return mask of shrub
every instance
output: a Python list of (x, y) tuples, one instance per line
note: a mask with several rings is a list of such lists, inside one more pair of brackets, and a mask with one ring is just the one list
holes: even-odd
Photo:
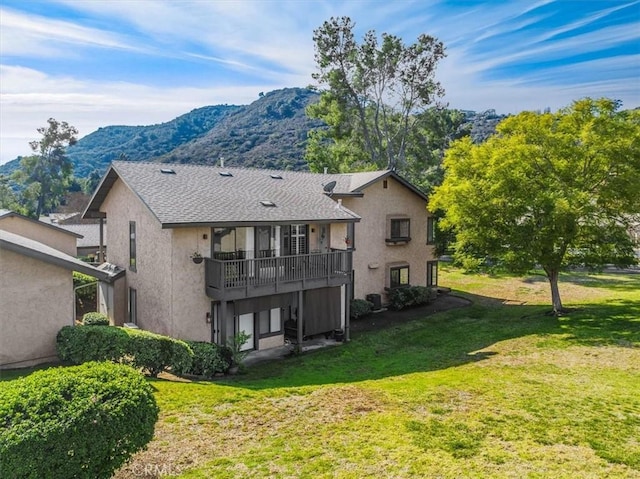
[(178, 372), (189, 368), (191, 364), (193, 353), (187, 344), (183, 341), (141, 330), (135, 329), (124, 329), (129, 337), (127, 344), (127, 355), (130, 356), (130, 364), (135, 367), (143, 369), (149, 374), (154, 377), (166, 369), (170, 368)]
[(177, 371), (189, 369), (193, 354), (186, 343), (175, 339), (141, 330), (116, 327), (80, 327), (65, 326), (58, 332), (56, 345), (58, 357), (63, 361), (79, 364), (90, 361), (103, 361), (122, 362), (143, 370), (154, 377), (167, 368), (171, 368)]
[(108, 316), (102, 313), (96, 312), (88, 312), (83, 315), (82, 321), (83, 325), (88, 326), (108, 326), (110, 323)]
[(432, 288), (420, 286), (407, 286), (407, 287), (388, 289), (389, 307), (394, 310), (400, 310), (405, 308), (430, 303), (435, 297), (435, 290)]
[(350, 318), (356, 320), (369, 314), (370, 314), (373, 309), (374, 305), (372, 302), (366, 300), (360, 299), (353, 299), (350, 304)]
[(123, 328), (111, 327), (103, 327), (65, 326), (57, 333), (56, 346), (58, 356), (62, 361), (77, 364), (81, 364), (90, 361), (108, 361), (119, 362), (127, 351), (127, 345), (129, 337)]
[(193, 352), (192, 364), (189, 368), (178, 371), (181, 374), (188, 374), (210, 378), (214, 377), (216, 373), (223, 373), (227, 371), (231, 365), (231, 352), (228, 348), (207, 342), (191, 341), (187, 341), (188, 345)]
[(0, 398), (0, 470), (16, 478), (108, 478), (135, 453), (144, 448), (152, 438), (158, 410), (151, 387), (140, 374), (128, 367), (107, 363), (88, 363), (80, 366), (54, 368), (35, 372), (23, 378), (3, 383)]

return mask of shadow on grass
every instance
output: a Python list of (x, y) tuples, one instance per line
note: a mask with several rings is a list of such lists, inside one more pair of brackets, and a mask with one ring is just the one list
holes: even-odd
[(614, 304), (578, 305), (571, 314), (558, 318), (544, 314), (549, 307), (528, 305), (510, 305), (488, 306), (490, 298), (468, 295), (475, 302), (474, 306), (453, 310), (391, 326), (384, 329), (356, 334), (351, 342), (342, 346), (253, 366), (246, 375), (222, 382), (227, 385), (255, 389), (308, 386), (337, 383), (349, 383), (444, 369), (484, 360), (498, 353), (486, 349), (501, 341), (532, 335), (557, 336), (558, 340), (555, 347), (564, 347), (572, 345), (640, 347), (640, 301), (618, 301)]
[(569, 283), (589, 288), (599, 288), (614, 291), (627, 291), (629, 292), (638, 291), (640, 297), (640, 274), (611, 273), (605, 271), (601, 273), (563, 273), (560, 278), (560, 283)]

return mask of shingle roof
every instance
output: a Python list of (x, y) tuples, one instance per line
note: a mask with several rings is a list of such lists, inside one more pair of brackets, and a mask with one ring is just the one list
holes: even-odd
[[(344, 207), (340, 207), (324, 193), (323, 186), (340, 175), (323, 175), (305, 172), (283, 171), (189, 165), (173, 165), (139, 162), (114, 162), (102, 181), (85, 212), (85, 217), (89, 217), (99, 212), (100, 205), (116, 179), (120, 178), (141, 200), (165, 227), (199, 224), (305, 222), (317, 221), (348, 222), (359, 221), (359, 216)], [(262, 206), (261, 201), (272, 201), (276, 207)], [(233, 176), (221, 176), (221, 172), (228, 172)], [(162, 173), (163, 168), (175, 173)], [(282, 179), (274, 179), (271, 175), (279, 175)]]
[(30, 257), (71, 270), (90, 275), (104, 281), (110, 282), (113, 275), (108, 272), (100, 270), (71, 256), (53, 248), (36, 241), (0, 229), (0, 248), (15, 252)]
[[(426, 200), (426, 196), (409, 183), (390, 170), (345, 174), (323, 174), (295, 171), (284, 171), (192, 165), (115, 161), (94, 194), (83, 217), (101, 217), (100, 206), (118, 177), (135, 193), (165, 227), (200, 224), (205, 225), (218, 224), (298, 222), (326, 221), (330, 222), (359, 221), (360, 217), (353, 212), (337, 204), (325, 191), (325, 185), (335, 181), (331, 195), (336, 197), (362, 194), (364, 189), (378, 180), (391, 176)], [(263, 206), (263, 201), (274, 202), (275, 207)]]
[[(64, 224), (58, 225), (58, 227), (82, 236), (77, 241), (77, 247), (89, 247), (98, 246), (100, 243), (100, 224), (88, 224), (84, 223), (82, 224)], [(107, 226), (106, 223), (103, 227), (103, 233), (105, 239), (106, 237), (106, 230)]]

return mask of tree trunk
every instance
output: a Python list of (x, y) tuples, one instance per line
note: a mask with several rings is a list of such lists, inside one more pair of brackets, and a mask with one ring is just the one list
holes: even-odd
[(550, 285), (552, 300), (553, 312), (556, 316), (563, 312), (563, 308), (558, 285), (559, 271), (556, 269), (550, 269), (544, 268), (547, 275)]

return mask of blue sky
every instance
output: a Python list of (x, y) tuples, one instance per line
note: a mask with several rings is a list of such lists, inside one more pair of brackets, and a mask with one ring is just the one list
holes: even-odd
[(528, 0), (524, 1), (478, 0), (315, 1), (115, 0), (0, 0), (0, 163), (30, 153), (28, 141), (38, 138), (37, 130), (50, 116), (78, 127), (81, 137), (101, 127), (115, 124), (145, 125), (163, 122), (201, 106), (219, 104), (250, 104), (260, 93), (280, 88), (313, 84), (311, 75), (315, 70), (312, 31), (332, 16), (350, 16), (356, 24), (356, 36), (360, 41), (367, 30), (394, 34), (411, 44), (422, 32), (436, 37), (445, 44), (448, 57), (439, 64), (436, 75), (446, 92), (445, 100), (453, 108), (484, 110), (492, 108), (501, 113), (561, 108), (584, 96), (622, 99), (624, 108), (640, 107), (640, 0)]

